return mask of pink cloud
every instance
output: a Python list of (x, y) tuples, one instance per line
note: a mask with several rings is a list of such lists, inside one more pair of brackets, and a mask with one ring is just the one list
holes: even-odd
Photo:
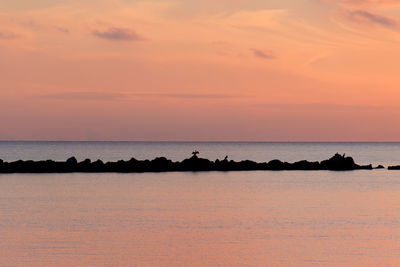
[(255, 57), (266, 59), (273, 59), (275, 58), (273, 54), (272, 53), (263, 51), (259, 49), (251, 49), (251, 50), (253, 53)]
[(97, 30), (95, 30), (91, 33), (96, 37), (113, 41), (140, 41), (144, 39), (134, 31), (130, 29), (124, 28), (115, 27), (111, 27), (103, 31)]
[(390, 17), (384, 16), (367, 11), (363, 10), (350, 10), (345, 12), (345, 14), (346, 18), (354, 22), (361, 23), (371, 24), (375, 24), (386, 27), (393, 28), (394, 28), (398, 26), (398, 22)]
[(8, 32), (4, 32), (0, 31), (0, 40), (16, 39), (20, 37), (17, 34)]
[(322, 0), (323, 2), (327, 2), (339, 5), (356, 6), (360, 6), (371, 5), (375, 6), (390, 5), (400, 5), (400, 2), (397, 0)]

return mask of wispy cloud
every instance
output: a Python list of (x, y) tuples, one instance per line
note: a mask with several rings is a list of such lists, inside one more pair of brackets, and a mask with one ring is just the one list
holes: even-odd
[(342, 104), (320, 103), (314, 103), (261, 103), (253, 105), (257, 108), (278, 110), (292, 111), (290, 110), (299, 111), (317, 111), (321, 112), (328, 111), (332, 112), (332, 111), (336, 112), (351, 111), (393, 111), (400, 112), (400, 107), (393, 105), (384, 105), (386, 106), (378, 105), (358, 104), (350, 105)]
[(374, 6), (393, 5), (400, 5), (400, 1), (396, 0), (322, 0), (323, 2), (334, 3), (332, 4), (351, 6)]
[(53, 99), (68, 100), (114, 100), (124, 98), (128, 95), (126, 95), (121, 93), (117, 93), (95, 92), (87, 92), (81, 91), (83, 92), (73, 92), (55, 93), (51, 93), (38, 95), (38, 97), (43, 98)]
[(16, 34), (8, 32), (1, 32), (0, 30), (0, 40), (6, 40), (13, 39), (17, 39), (19, 36)]
[(244, 97), (240, 95), (230, 94), (213, 94), (179, 93), (118, 93), (96, 92), (77, 91), (75, 92), (49, 93), (45, 94), (36, 95), (36, 97), (51, 99), (68, 100), (115, 100), (128, 98), (133, 97), (167, 98), (186, 99), (224, 99), (242, 97)]
[(51, 23), (41, 21), (39, 18), (39, 21), (36, 17), (36, 19), (29, 18), (31, 19), (24, 19), (17, 24), (22, 25), (20, 26), (25, 27), (37, 32), (43, 33), (46, 32), (52, 32), (57, 31), (57, 32), (66, 34), (70, 33), (70, 31), (67, 27), (59, 25), (55, 25)]
[(268, 59), (274, 59), (275, 57), (271, 52), (267, 52), (257, 49), (250, 49), (253, 53), (254, 56), (259, 58)]
[(133, 95), (140, 97), (147, 97), (168, 98), (172, 98), (191, 99), (220, 99), (233, 98), (240, 97), (242, 96), (231, 94), (202, 94), (182, 93), (138, 93)]
[(113, 27), (112, 27), (102, 31), (100, 30), (95, 30), (91, 33), (95, 36), (99, 38), (115, 41), (140, 41), (144, 39), (134, 31), (130, 29), (125, 28)]
[(373, 13), (363, 10), (350, 10), (345, 12), (346, 17), (352, 21), (355, 22), (359, 23), (376, 24), (386, 27), (394, 28), (398, 26), (398, 22), (392, 18)]
[(68, 28), (60, 27), (56, 27), (56, 29), (60, 32), (67, 34), (70, 33), (70, 32)]

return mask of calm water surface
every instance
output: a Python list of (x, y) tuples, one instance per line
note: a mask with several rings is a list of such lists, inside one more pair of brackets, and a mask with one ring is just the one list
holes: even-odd
[(0, 175), (0, 266), (245, 266), (397, 266), (400, 262), (400, 172), (376, 171), (330, 172), (262, 172), (131, 174), (114, 174)]

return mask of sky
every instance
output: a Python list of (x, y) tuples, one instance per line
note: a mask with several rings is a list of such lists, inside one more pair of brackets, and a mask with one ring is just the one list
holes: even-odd
[(400, 1), (394, 0), (104, 0), (1, 0), (0, 6), (0, 140), (53, 140), (168, 141), (400, 141), (400, 72)]

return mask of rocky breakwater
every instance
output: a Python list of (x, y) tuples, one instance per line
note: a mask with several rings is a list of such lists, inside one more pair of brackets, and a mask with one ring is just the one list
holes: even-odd
[(389, 166), (388, 169), (391, 170), (400, 170), (400, 165), (396, 165), (398, 166)]
[(268, 162), (258, 163), (250, 160), (238, 161), (228, 160), (228, 156), (223, 160), (210, 161), (210, 160), (198, 157), (197, 150), (192, 157), (179, 162), (172, 161), (164, 157), (160, 157), (152, 160), (138, 160), (134, 158), (127, 161), (122, 160), (115, 162), (105, 162), (98, 160), (93, 162), (89, 159), (78, 162), (74, 156), (63, 162), (50, 160), (44, 161), (25, 161), (5, 162), (0, 159), (0, 173), (72, 173), (76, 172), (91, 173), (105, 173), (109, 172), (122, 173), (161, 172), (186, 172), (213, 171), (253, 171), (257, 170), (270, 171), (299, 170), (319, 170), (346, 171), (364, 169), (369, 170), (373, 169), (372, 165), (357, 165), (352, 158), (344, 155), (336, 154), (329, 159), (319, 162), (312, 162), (304, 160), (293, 163), (283, 162), (279, 160), (273, 160)]

